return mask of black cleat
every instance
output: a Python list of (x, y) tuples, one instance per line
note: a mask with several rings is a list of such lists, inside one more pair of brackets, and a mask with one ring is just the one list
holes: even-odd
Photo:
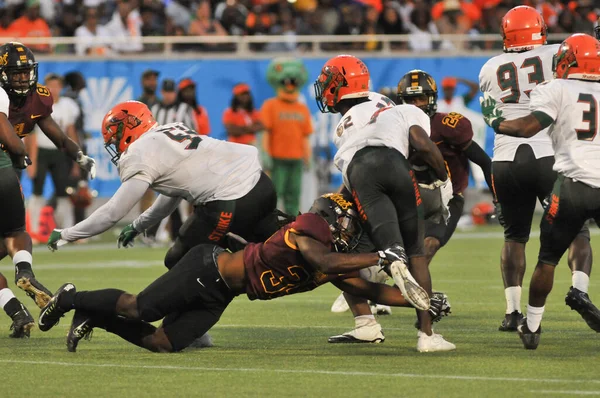
[(499, 331), (508, 332), (517, 331), (518, 327), (520, 323), (524, 318), (521, 312), (515, 310), (510, 314), (505, 314), (505, 318), (502, 322), (500, 327), (498, 329)]
[(33, 329), (35, 325), (35, 321), (25, 306), (21, 303), (21, 310), (17, 312), (11, 317), (13, 322), (10, 328), (11, 332), (8, 337), (15, 338), (29, 338), (31, 329)]
[(573, 310), (577, 311), (585, 321), (590, 328), (596, 332), (600, 332), (600, 311), (591, 301), (587, 293), (582, 292), (578, 289), (571, 287), (565, 298), (565, 303)]
[(38, 322), (39, 329), (44, 332), (49, 330), (58, 323), (62, 316), (70, 310), (68, 309), (62, 309), (58, 304), (61, 296), (67, 294), (74, 294), (76, 290), (75, 286), (71, 283), (64, 283), (57, 291), (46, 306), (42, 310), (39, 317)]
[(26, 272), (21, 272), (15, 276), (15, 282), (17, 286), (27, 294), (36, 304), (40, 308), (44, 308), (48, 303), (52, 297), (52, 293), (43, 285), (38, 281), (35, 278), (32, 273)]
[(66, 342), (67, 346), (67, 350), (70, 352), (76, 352), (77, 345), (81, 339), (91, 340), (93, 330), (92, 319), (89, 314), (84, 311), (79, 310), (75, 312), (68, 334)]
[(522, 319), (522, 320), (517, 329), (520, 337), (524, 345), (525, 349), (533, 350), (537, 349), (540, 341), (540, 336), (542, 331), (541, 324), (538, 329), (538, 330), (534, 332), (530, 331), (527, 325), (526, 317)]

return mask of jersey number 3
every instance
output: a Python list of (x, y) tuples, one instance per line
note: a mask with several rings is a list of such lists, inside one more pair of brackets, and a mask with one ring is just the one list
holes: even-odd
[[(509, 94), (501, 98), (502, 103), (519, 103), (521, 96), (521, 90), (518, 77), (518, 71), (516, 65), (511, 62), (499, 66), (496, 73), (499, 87), (503, 91), (511, 90)], [(544, 81), (543, 69), (541, 59), (538, 57), (532, 57), (524, 60), (519, 69), (532, 68), (532, 70), (528, 75), (528, 87), (532, 88), (523, 91), (528, 97), (533, 88)]]
[(582, 112), (582, 121), (587, 124), (587, 128), (583, 129), (576, 129), (577, 136), (578, 140), (588, 141), (592, 141), (596, 137), (598, 130), (598, 103), (595, 97), (590, 94), (580, 93), (578, 99), (578, 103), (587, 105), (588, 110)]

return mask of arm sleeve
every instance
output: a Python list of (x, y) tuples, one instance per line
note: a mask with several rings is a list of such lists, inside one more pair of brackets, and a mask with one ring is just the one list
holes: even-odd
[(172, 213), (176, 209), (183, 198), (166, 196), (161, 194), (150, 207), (133, 221), (133, 227), (138, 231), (142, 232), (153, 226)]
[(403, 108), (402, 113), (407, 123), (409, 128), (416, 125), (422, 127), (430, 138), (431, 134), (431, 122), (429, 116), (419, 108), (413, 105), (404, 105), (404, 110)]
[(558, 116), (560, 109), (562, 95), (557, 84), (552, 84), (556, 81), (551, 81), (542, 83), (537, 86), (531, 91), (529, 108), (531, 112), (541, 112), (549, 116), (554, 122)]
[(105, 204), (99, 208), (91, 215), (86, 219), (72, 227), (62, 230), (61, 237), (69, 242), (94, 236), (104, 232), (115, 225), (120, 220), (137, 204), (149, 187), (149, 184), (139, 179), (132, 179), (123, 183), (112, 198)]
[(473, 140), (464, 152), (470, 160), (476, 164), (482, 169), (487, 186), (488, 184), (489, 189), (493, 191), (492, 184), (492, 178), (491, 174), (492, 168), (492, 163), (490, 158), (480, 146)]

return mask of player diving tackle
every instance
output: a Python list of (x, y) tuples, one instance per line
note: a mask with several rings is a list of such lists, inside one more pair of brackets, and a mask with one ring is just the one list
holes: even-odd
[[(343, 208), (326, 194), (315, 201), (309, 212), (298, 216), (296, 220), (280, 229), (264, 243), (249, 243), (244, 250), (232, 253), (214, 245), (199, 245), (193, 248), (172, 268), (137, 295), (130, 294), (118, 289), (77, 292), (73, 283), (66, 283), (57, 292), (47, 307), (42, 310), (39, 320), (39, 329), (46, 331), (52, 328), (66, 312), (76, 310), (67, 338), (68, 351), (75, 352), (79, 341), (97, 327), (118, 335), (131, 343), (155, 352), (178, 352), (208, 331), (218, 320), (231, 301), (237, 296), (246, 294), (250, 300), (267, 300), (312, 290), (328, 282), (349, 293), (388, 305), (410, 307), (399, 290), (387, 285), (369, 282), (359, 277), (358, 270), (377, 264), (388, 273), (390, 263), (397, 261), (400, 254), (396, 247), (373, 253), (345, 254), (353, 240), (359, 238), (362, 231), (354, 205)], [(162, 319), (162, 325), (157, 328), (149, 323)], [(430, 311), (435, 312), (435, 306), (433, 302)]]

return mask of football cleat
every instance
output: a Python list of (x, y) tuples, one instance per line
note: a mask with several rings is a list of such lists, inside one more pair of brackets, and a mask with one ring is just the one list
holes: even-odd
[(373, 322), (373, 323), (361, 326), (341, 335), (332, 336), (328, 338), (328, 343), (382, 343), (385, 339), (380, 323)]
[(205, 333), (205, 334), (198, 338), (193, 341), (187, 348), (197, 348), (195, 349), (213, 347), (214, 345), (212, 339), (212, 337), (207, 333)]
[(534, 332), (530, 331), (527, 325), (527, 320), (525, 316), (519, 325), (517, 329), (520, 337), (524, 345), (525, 349), (535, 350), (538, 346), (540, 341), (540, 336), (542, 331), (541, 324), (537, 331)]
[(92, 319), (85, 311), (78, 310), (74, 314), (71, 325), (69, 331), (67, 335), (66, 343), (68, 352), (76, 352), (76, 349), (80, 340), (84, 338), (89, 341), (91, 338), (93, 330)]
[(62, 316), (70, 310), (66, 310), (57, 305), (62, 295), (71, 294), (75, 294), (76, 290), (75, 286), (71, 283), (64, 283), (57, 291), (46, 306), (42, 310), (39, 317), (38, 322), (39, 329), (44, 332), (49, 330), (58, 323)]
[(423, 332), (419, 330), (417, 335), (418, 339), (417, 346), (417, 352), (436, 352), (451, 351), (456, 349), (455, 345), (445, 340), (442, 335), (434, 333), (430, 336)]
[(13, 322), (10, 327), (11, 332), (8, 337), (15, 338), (30, 338), (30, 331), (35, 327), (35, 322), (33, 318), (25, 306), (21, 304), (21, 310), (15, 313), (11, 318)]
[(516, 331), (519, 324), (523, 319), (523, 314), (516, 310), (509, 314), (505, 314), (505, 317), (502, 322), (498, 330), (504, 332), (511, 331)]
[(44, 286), (38, 281), (35, 278), (31, 273), (23, 272), (15, 275), (15, 282), (17, 286), (27, 294), (36, 304), (40, 308), (44, 308), (48, 303), (52, 297), (52, 293)]
[(390, 306), (378, 304), (371, 302), (369, 302), (371, 311), (374, 315), (390, 315), (392, 314), (392, 310)]
[(427, 293), (415, 280), (408, 269), (407, 265), (402, 261), (394, 261), (389, 267), (390, 273), (395, 283), (401, 291), (405, 299), (417, 309), (419, 310), (426, 311), (430, 309), (430, 301)]
[(342, 313), (348, 310), (349, 309), (349, 305), (348, 305), (344, 296), (342, 292), (336, 299), (332, 305), (331, 310), (331, 312), (336, 313)]
[(597, 332), (600, 332), (600, 311), (591, 301), (588, 294), (583, 292), (578, 289), (571, 287), (565, 298), (565, 303), (573, 310), (577, 311), (585, 321), (591, 329)]

